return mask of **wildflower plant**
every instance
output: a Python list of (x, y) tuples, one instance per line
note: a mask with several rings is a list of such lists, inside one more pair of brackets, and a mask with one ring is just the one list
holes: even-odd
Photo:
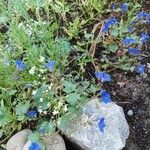
[[(105, 0), (88, 0), (87, 3), (75, 1), (73, 3), (69, 1), (57, 1), (53, 2), (45, 1), (25, 1), (13, 0), (8, 4), (4, 2), (0, 3), (0, 12), (2, 16), (0, 19), (0, 105), (0, 136), (1, 140), (0, 144), (5, 143), (12, 133), (16, 132), (26, 127), (30, 127), (34, 132), (28, 136), (31, 142), (30, 149), (41, 149), (42, 145), (42, 140), (41, 136), (44, 134), (51, 134), (58, 130), (64, 131), (68, 127), (71, 120), (76, 119), (82, 113), (82, 109), (85, 103), (90, 99), (96, 96), (100, 98), (105, 105), (111, 103), (111, 93), (103, 88), (103, 84), (113, 81), (113, 71), (118, 69), (124, 71), (134, 71), (139, 74), (143, 74), (145, 70), (145, 65), (139, 63), (138, 56), (141, 56), (142, 51), (139, 47), (148, 42), (150, 37), (149, 33), (143, 29), (140, 33), (135, 30), (140, 26), (146, 24), (150, 21), (149, 12), (140, 11), (140, 5), (136, 2), (127, 2), (110, 4)], [(105, 133), (107, 119), (102, 117), (97, 124), (101, 132)], [(9, 31), (3, 32), (1, 26), (7, 27)], [(118, 11), (121, 15), (117, 15)]]

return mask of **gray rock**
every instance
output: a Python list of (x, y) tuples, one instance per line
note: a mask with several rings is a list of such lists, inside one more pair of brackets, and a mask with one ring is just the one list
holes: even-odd
[[(62, 137), (58, 134), (54, 134), (52, 135), (48, 135), (43, 137), (46, 149), (47, 150), (66, 150), (65, 143)], [(31, 145), (31, 142), (29, 141), (24, 145), (23, 150), (28, 150), (30, 145)]]
[(133, 116), (133, 110), (129, 110), (127, 113), (129, 116)]
[[(62, 131), (73, 143), (79, 145), (82, 149), (87, 150), (120, 150), (124, 148), (127, 139), (129, 135), (129, 127), (125, 118), (125, 116), (122, 107), (119, 106), (114, 103), (113, 102), (108, 104), (100, 103), (98, 99), (96, 99), (89, 101), (85, 106), (81, 117), (76, 120), (76, 121), (71, 123), (69, 128)], [(100, 117), (104, 117), (106, 126), (103, 133), (100, 130), (98, 126), (99, 120)]]
[(24, 145), (23, 150), (29, 150), (30, 144), (31, 146), (31, 141), (29, 141)]
[(6, 150), (22, 150), (24, 146), (27, 141), (27, 138), (29, 134), (31, 131), (32, 130), (26, 129), (24, 130), (23, 130), (12, 136), (8, 141), (6, 145)]

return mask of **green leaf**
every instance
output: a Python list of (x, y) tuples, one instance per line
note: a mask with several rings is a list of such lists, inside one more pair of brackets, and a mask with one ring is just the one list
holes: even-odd
[[(53, 100), (53, 92), (52, 91), (47, 93), (44, 92), (47, 90), (48, 90), (48, 86), (46, 85), (42, 85), (42, 86), (38, 88), (34, 96), (33, 97), (34, 101), (35, 99), (35, 103), (37, 107), (38, 108), (39, 108), (43, 110), (47, 109), (51, 106), (48, 105), (51, 100)], [(40, 98), (41, 99), (42, 97), (43, 101), (41, 102)]]
[(72, 93), (66, 96), (66, 98), (67, 102), (72, 105), (76, 104), (80, 98), (80, 94), (76, 93)]
[(65, 80), (63, 83), (64, 88), (64, 92), (69, 93), (76, 91), (76, 89), (77, 85), (72, 83), (73, 82), (67, 81)]
[(45, 85), (43, 85), (37, 89), (37, 90), (34, 96), (33, 95), (33, 99), (37, 100), (38, 102), (39, 100), (42, 96), (44, 91), (45, 92), (48, 88), (48, 86), (44, 84)]
[(16, 115), (18, 115), (18, 120), (20, 121), (24, 120), (25, 116), (24, 115), (28, 110), (30, 106), (30, 102), (29, 101), (25, 101), (23, 102), (19, 102), (16, 106), (15, 111), (16, 109)]
[(88, 89), (91, 93), (95, 94), (97, 90), (97, 89), (95, 85), (91, 84), (90, 88)]
[(8, 94), (11, 96), (13, 95), (18, 91), (16, 90), (11, 90), (9, 92), (8, 90)]
[(44, 132), (44, 133), (49, 134), (51, 134), (55, 132), (55, 125), (52, 121), (48, 122), (49, 121), (44, 121), (39, 127), (39, 133), (42, 129)]
[(62, 116), (58, 125), (58, 128), (62, 131), (63, 131), (67, 130), (70, 124), (71, 118), (71, 116), (67, 114), (63, 115), (65, 116)]
[(0, 110), (0, 127), (3, 127), (12, 121), (10, 112), (9, 111), (6, 107), (2, 107), (1, 105)]
[(118, 50), (118, 46), (116, 44), (112, 44), (108, 46), (109, 51), (114, 52), (116, 52)]
[(118, 29), (114, 29), (111, 31), (111, 35), (116, 37), (117, 36), (119, 35), (119, 30)]

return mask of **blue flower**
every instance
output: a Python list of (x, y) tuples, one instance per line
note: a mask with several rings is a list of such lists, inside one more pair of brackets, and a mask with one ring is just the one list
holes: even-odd
[(141, 65), (138, 65), (135, 69), (136, 72), (140, 74), (143, 74), (145, 69), (145, 65), (139, 64)]
[(38, 143), (32, 142), (29, 148), (29, 150), (41, 150), (40, 145)]
[(135, 16), (139, 19), (146, 19), (146, 20), (150, 19), (150, 14), (145, 12), (140, 12)]
[(49, 62), (48, 60), (48, 63), (44, 65), (44, 66), (50, 70), (51, 71), (55, 70), (54, 69), (54, 67), (56, 63), (54, 60), (50, 60)]
[(150, 38), (150, 36), (144, 33), (142, 33), (141, 36), (140, 40), (142, 43), (146, 43)]
[(107, 32), (111, 26), (117, 24), (118, 23), (115, 17), (110, 17), (105, 23), (103, 28), (102, 31), (103, 32)]
[(132, 55), (139, 55), (140, 54), (140, 50), (133, 48), (128, 48), (128, 52)]
[(102, 82), (109, 81), (111, 81), (111, 78), (109, 74), (105, 72), (95, 72), (95, 74), (96, 78), (101, 79)]
[(135, 28), (131, 27), (129, 27), (128, 30), (129, 33), (133, 31), (134, 31)]
[(110, 93), (103, 89), (100, 91), (100, 94), (103, 102), (106, 104), (111, 102), (111, 97)]
[(38, 117), (37, 116), (37, 111), (35, 110), (31, 110), (27, 112), (27, 116), (30, 118)]
[(139, 19), (143, 19), (147, 17), (146, 16), (145, 12), (140, 12), (135, 16)]
[(106, 127), (105, 120), (105, 118), (100, 118), (98, 125), (99, 128), (102, 133), (104, 132), (104, 128)]
[(136, 43), (136, 39), (132, 38), (127, 38), (127, 37), (123, 40), (123, 44), (126, 45), (132, 44)]
[(121, 8), (122, 12), (126, 12), (128, 8), (128, 4), (126, 3), (122, 3)]
[(17, 69), (20, 71), (21, 71), (26, 68), (26, 64), (24, 62), (20, 60), (17, 60), (15, 61)]

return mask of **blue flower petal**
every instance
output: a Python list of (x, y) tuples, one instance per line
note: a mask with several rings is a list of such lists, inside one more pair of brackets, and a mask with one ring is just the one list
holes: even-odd
[(105, 120), (105, 118), (100, 118), (98, 125), (99, 128), (102, 133), (104, 132), (104, 128), (106, 127)]
[(49, 60), (51, 61), (47, 61), (49, 62), (44, 65), (44, 66), (50, 70), (51, 71), (55, 70), (54, 69), (54, 67), (56, 63), (54, 60)]
[(102, 32), (107, 32), (111, 26), (117, 24), (118, 23), (115, 17), (113, 17), (115, 16), (111, 17), (106, 21), (102, 30)]
[(102, 82), (109, 81), (111, 81), (111, 78), (109, 74), (105, 72), (95, 72), (95, 75), (97, 79), (101, 79)]
[(137, 42), (136, 39), (132, 38), (127, 38), (127, 37), (123, 40), (123, 44), (126, 45), (133, 44)]
[(128, 52), (132, 55), (139, 55), (140, 54), (140, 50), (133, 48), (128, 48)]
[(40, 145), (37, 143), (33, 143), (35, 142), (31, 143), (30, 148), (29, 146), (29, 150), (41, 150)]
[(128, 4), (126, 3), (122, 3), (121, 8), (121, 9), (123, 13), (127, 11), (128, 9)]
[(20, 71), (21, 71), (26, 68), (26, 64), (24, 62), (20, 60), (17, 60), (15, 61), (17, 69)]
[(31, 110), (27, 112), (27, 116), (30, 118), (38, 117), (37, 116), (37, 111), (35, 110)]
[(150, 14), (146, 12), (140, 12), (135, 16), (139, 19), (143, 19), (146, 20), (150, 19)]
[(111, 102), (111, 97), (110, 93), (103, 89), (100, 91), (100, 94), (103, 102), (106, 104)]
[(140, 40), (142, 43), (146, 43), (150, 38), (150, 36), (144, 33), (142, 33), (141, 36)]
[(135, 69), (136, 72), (140, 74), (143, 74), (145, 70), (145, 65), (139, 64), (141, 65), (138, 65)]

